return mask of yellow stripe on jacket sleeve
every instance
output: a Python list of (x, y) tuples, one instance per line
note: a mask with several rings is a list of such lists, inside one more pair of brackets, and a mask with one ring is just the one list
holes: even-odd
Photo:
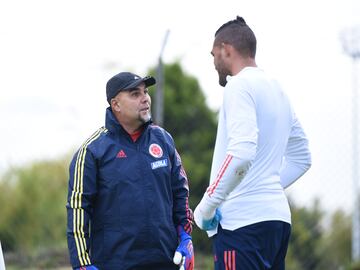
[(85, 236), (84, 229), (84, 210), (82, 207), (81, 203), (83, 191), (83, 182), (85, 159), (88, 145), (95, 140), (100, 136), (102, 132), (106, 131), (106, 129), (102, 127), (97, 131), (88, 139), (85, 142), (81, 147), (78, 152), (77, 159), (75, 164), (73, 189), (70, 201), (70, 205), (73, 210), (73, 229), (76, 246), (78, 254), (79, 261), (81, 265), (87, 265), (91, 264), (91, 263), (87, 249)]

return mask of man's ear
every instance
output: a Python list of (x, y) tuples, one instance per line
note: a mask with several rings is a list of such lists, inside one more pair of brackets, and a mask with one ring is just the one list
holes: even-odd
[(231, 54), (233, 49), (234, 49), (232, 45), (224, 43), (220, 44), (222, 45), (222, 48), (224, 56), (229, 57)]
[(120, 106), (118, 101), (114, 98), (112, 100), (111, 98), (111, 102), (110, 100), (112, 110), (116, 112), (120, 112)]

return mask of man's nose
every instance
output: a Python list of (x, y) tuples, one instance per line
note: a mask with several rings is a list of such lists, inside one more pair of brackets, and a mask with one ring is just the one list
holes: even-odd
[(147, 94), (143, 94), (142, 97), (141, 102), (144, 103), (151, 101), (150, 100), (150, 96)]

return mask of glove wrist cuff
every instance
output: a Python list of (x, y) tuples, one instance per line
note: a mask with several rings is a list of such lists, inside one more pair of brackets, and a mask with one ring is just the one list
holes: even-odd
[(192, 239), (191, 235), (186, 232), (183, 227), (184, 226), (179, 225), (177, 228), (178, 238), (179, 236), (180, 241), (184, 241), (190, 239), (190, 240)]
[(203, 218), (206, 219), (211, 219), (215, 214), (215, 213), (217, 206), (212, 203), (209, 196), (205, 193), (201, 201), (198, 206)]

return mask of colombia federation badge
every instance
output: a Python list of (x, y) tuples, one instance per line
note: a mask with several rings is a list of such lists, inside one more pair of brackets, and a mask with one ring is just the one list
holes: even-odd
[(161, 147), (157, 144), (151, 144), (149, 147), (149, 152), (153, 157), (158, 158), (162, 157), (163, 153), (163, 151)]

